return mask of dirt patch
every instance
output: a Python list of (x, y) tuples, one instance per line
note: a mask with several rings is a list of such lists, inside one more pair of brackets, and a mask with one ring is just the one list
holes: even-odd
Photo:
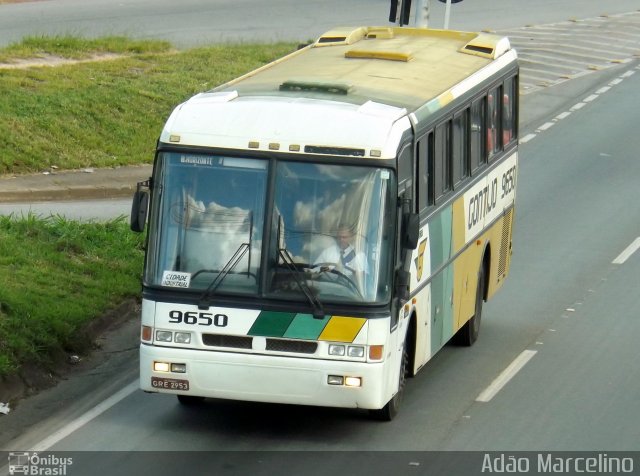
[(0, 62), (0, 69), (25, 69), (35, 67), (53, 67), (72, 64), (86, 63), (90, 62), (107, 61), (123, 58), (123, 55), (112, 53), (102, 53), (93, 55), (87, 58), (79, 59), (74, 59), (66, 58), (54, 55), (45, 55), (41, 57), (33, 58), (16, 59), (9, 62)]
[(91, 322), (77, 333), (73, 350), (65, 352), (61, 349), (57, 350), (50, 355), (47, 362), (43, 363), (28, 362), (23, 364), (17, 373), (0, 378), (0, 402), (9, 403), (12, 409), (22, 399), (33, 395), (43, 390), (56, 385), (60, 380), (69, 378), (75, 373), (97, 363), (91, 361), (91, 354), (102, 347), (100, 341), (103, 334), (117, 329), (124, 324), (139, 317), (140, 311), (139, 302), (135, 299), (131, 298)]

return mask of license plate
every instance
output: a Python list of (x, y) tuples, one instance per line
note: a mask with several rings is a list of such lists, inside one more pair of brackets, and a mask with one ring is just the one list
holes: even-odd
[(151, 383), (152, 387), (160, 389), (170, 390), (189, 391), (189, 384), (188, 380), (165, 378), (155, 377), (151, 377)]

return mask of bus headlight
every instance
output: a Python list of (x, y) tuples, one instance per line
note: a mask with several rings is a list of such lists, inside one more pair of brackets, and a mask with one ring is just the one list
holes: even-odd
[(186, 364), (182, 363), (172, 363), (171, 366), (171, 372), (178, 373), (186, 373)]
[(191, 340), (191, 333), (187, 332), (176, 332), (174, 336), (174, 339), (175, 343), (184, 344), (189, 344)]
[(328, 350), (329, 355), (334, 356), (344, 356), (345, 354), (345, 345), (330, 344)]
[(154, 362), (153, 369), (156, 372), (169, 372), (170, 370), (170, 364), (165, 362)]
[(345, 378), (345, 386), (352, 387), (361, 387), (362, 383), (362, 379), (359, 377), (354, 377), (348, 376), (346, 377)]
[(356, 358), (360, 358), (364, 357), (365, 351), (363, 346), (349, 346), (347, 349), (347, 356), (350, 357)]
[(169, 331), (162, 331), (158, 330), (157, 332), (156, 330), (156, 341), (163, 342), (172, 342), (173, 338), (173, 333)]

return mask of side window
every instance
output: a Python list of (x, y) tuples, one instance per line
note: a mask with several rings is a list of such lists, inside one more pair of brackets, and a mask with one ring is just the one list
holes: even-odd
[(398, 165), (397, 163), (398, 174), (399, 190), (404, 190), (407, 198), (413, 199), (413, 155), (411, 146), (405, 146), (401, 151), (398, 157)]
[(487, 97), (487, 153), (490, 160), (501, 148), (501, 141), (499, 136), (500, 130), (500, 123), (499, 119), (500, 115), (500, 108), (501, 101), (499, 101), (501, 87), (490, 90), (490, 91)]
[(452, 170), (450, 156), (450, 149), (449, 145), (450, 139), (450, 121), (447, 121), (437, 126), (436, 126), (434, 138), (434, 153), (435, 175), (435, 198), (436, 202), (447, 192), (452, 189)]
[(480, 98), (472, 103), (470, 111), (470, 152), (471, 172), (474, 173), (485, 161), (484, 145), (485, 115), (485, 105), (484, 98)]
[(516, 130), (515, 125), (516, 116), (515, 112), (517, 98), (516, 93), (516, 89), (517, 85), (515, 76), (506, 80), (504, 84), (504, 88), (502, 110), (502, 120), (503, 140), (503, 144), (506, 145), (516, 139)]
[(469, 176), (469, 164), (468, 143), (469, 135), (468, 131), (469, 117), (469, 108), (454, 116), (452, 127), (452, 153), (453, 175), (454, 186), (458, 185), (465, 178)]
[(418, 174), (417, 187), (419, 212), (434, 204), (434, 181), (433, 158), (433, 133), (431, 132), (417, 141), (417, 159), (418, 165), (417, 170)]

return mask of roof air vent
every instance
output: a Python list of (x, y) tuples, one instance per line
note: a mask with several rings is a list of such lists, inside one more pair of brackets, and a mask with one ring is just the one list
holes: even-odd
[(280, 85), (279, 90), (282, 91), (295, 92), (299, 91), (324, 93), (342, 95), (347, 95), (352, 90), (353, 86), (348, 82), (325, 81), (314, 79), (292, 79), (284, 82)]
[(346, 27), (329, 31), (324, 34), (318, 39), (314, 45), (316, 47), (340, 45), (350, 45), (363, 39), (367, 33), (367, 29), (363, 27), (353, 28), (355, 27)]
[(483, 57), (491, 59), (495, 59), (511, 49), (509, 41), (507, 37), (502, 37), (497, 35), (481, 33), (465, 45), (460, 51), (469, 54)]

